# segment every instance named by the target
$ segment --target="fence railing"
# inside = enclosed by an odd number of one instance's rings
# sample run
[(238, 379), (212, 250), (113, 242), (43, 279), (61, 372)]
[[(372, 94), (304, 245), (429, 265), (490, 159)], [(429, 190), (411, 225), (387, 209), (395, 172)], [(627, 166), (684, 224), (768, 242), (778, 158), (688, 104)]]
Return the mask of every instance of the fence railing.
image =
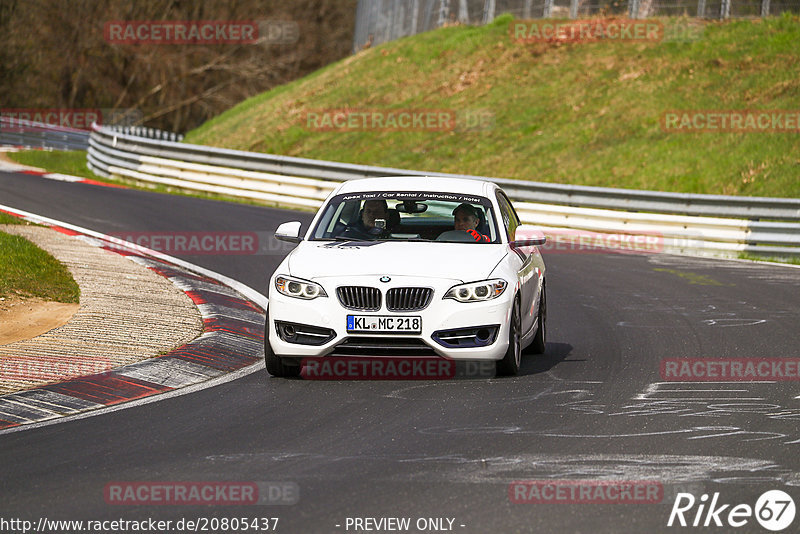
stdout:
[(181, 142), (184, 138), (185, 135), (158, 129), (139, 126), (109, 126), (108, 128), (116, 132), (133, 136), (159, 140)]
[(478, 25), (489, 23), (499, 14), (510, 13), (521, 19), (550, 18), (586, 18), (610, 15), (636, 19), (660, 16), (683, 16), (716, 19), (726, 19), (730, 17), (762, 17), (781, 14), (786, 11), (800, 13), (800, 0), (578, 0), (359, 0), (357, 7), (353, 51), (356, 52), (366, 47), (427, 31), (449, 24), (458, 23)]
[(722, 196), (589, 187), (368, 166), (232, 150), (139, 137), (95, 125), (89, 141), (88, 165), (97, 174), (107, 177), (118, 177), (139, 182), (248, 199), (302, 209), (317, 209), (340, 181), (374, 176), (428, 176), (491, 180), (502, 186), (514, 202), (523, 221), (547, 229), (571, 229), (592, 232), (661, 236), (666, 251), (699, 255), (736, 256), (741, 252), (782, 257), (800, 256), (800, 199)]

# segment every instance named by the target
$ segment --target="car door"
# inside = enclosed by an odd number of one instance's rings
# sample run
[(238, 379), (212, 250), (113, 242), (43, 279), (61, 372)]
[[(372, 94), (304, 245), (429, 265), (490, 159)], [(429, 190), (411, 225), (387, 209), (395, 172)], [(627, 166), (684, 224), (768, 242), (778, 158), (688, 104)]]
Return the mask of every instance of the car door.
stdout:
[[(537, 313), (535, 309), (538, 285), (539, 270), (530, 247), (522, 249), (512, 249), (512, 253), (516, 254), (519, 258), (521, 263), (518, 269), (517, 276), (520, 286), (520, 308), (523, 336), (533, 328)], [(513, 241), (516, 236), (516, 229), (521, 223), (510, 201), (502, 191), (497, 191), (497, 197), (501, 217), (509, 242)]]

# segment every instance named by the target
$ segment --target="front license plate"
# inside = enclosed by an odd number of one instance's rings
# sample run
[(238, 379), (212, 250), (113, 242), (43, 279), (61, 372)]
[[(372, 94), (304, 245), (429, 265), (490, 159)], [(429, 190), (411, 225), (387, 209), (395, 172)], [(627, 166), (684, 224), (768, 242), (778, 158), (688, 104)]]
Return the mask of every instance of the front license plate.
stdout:
[(421, 317), (417, 316), (375, 316), (347, 315), (347, 332), (367, 332), (371, 333), (386, 332), (421, 333)]

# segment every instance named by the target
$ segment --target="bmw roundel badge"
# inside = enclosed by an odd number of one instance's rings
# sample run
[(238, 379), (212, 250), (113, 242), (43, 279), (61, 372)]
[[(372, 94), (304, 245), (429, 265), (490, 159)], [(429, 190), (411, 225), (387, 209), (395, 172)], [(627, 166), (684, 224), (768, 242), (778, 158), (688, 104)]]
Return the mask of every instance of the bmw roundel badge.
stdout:
[(391, 279), (389, 276), (382, 276), (380, 279), (380, 281), (386, 283), (392, 280)]

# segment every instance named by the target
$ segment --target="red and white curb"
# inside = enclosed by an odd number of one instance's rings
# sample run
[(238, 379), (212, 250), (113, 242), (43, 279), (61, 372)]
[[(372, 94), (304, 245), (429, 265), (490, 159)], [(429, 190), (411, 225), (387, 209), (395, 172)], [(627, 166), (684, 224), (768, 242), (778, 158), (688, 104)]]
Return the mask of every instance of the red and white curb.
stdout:
[[(47, 179), (65, 182), (78, 183), (108, 187), (112, 187), (124, 189), (128, 189), (127, 185), (108, 183), (90, 179), (58, 173), (52, 173), (40, 170), (36, 168), (21, 164), (0, 160), (0, 171), (11, 172), (41, 177)], [(2, 152), (11, 152), (16, 150), (8, 150), (9, 147), (3, 147), (7, 149)]]
[(263, 368), (263, 344), (266, 297), (249, 287), (225, 276), (170, 256), (110, 236), (6, 206), (0, 205), (0, 211), (46, 226), (94, 245), (119, 253), (167, 278), (191, 298), (200, 312), (204, 326), (202, 335), (164, 355), (134, 363), (102, 373), (77, 377), (61, 382), (0, 396), (0, 433), (29, 428), (58, 421), (67, 416), (100, 414), (114, 407), (125, 407), (163, 398), (173, 393), (186, 393), (228, 381)]

